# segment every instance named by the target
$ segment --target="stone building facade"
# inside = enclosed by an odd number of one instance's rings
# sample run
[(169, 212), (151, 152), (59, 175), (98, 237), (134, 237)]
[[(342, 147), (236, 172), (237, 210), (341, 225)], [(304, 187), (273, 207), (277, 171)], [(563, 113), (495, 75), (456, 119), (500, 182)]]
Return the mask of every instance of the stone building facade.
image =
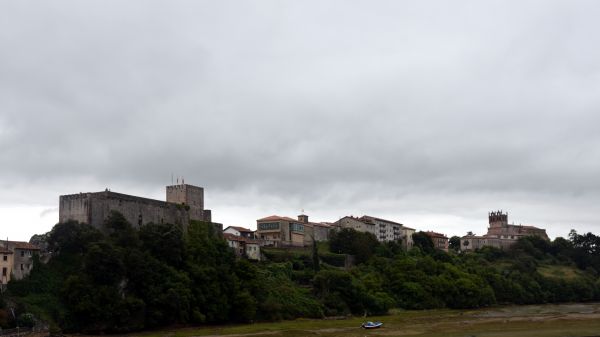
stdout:
[(0, 269), (2, 272), (0, 280), (0, 284), (5, 285), (11, 280), (20, 280), (27, 276), (33, 268), (33, 256), (39, 253), (40, 249), (36, 246), (28, 242), (12, 241), (2, 241), (0, 244)]
[(384, 242), (397, 241), (402, 239), (401, 229), (403, 225), (399, 223), (392, 221), (365, 215), (359, 218), (360, 221), (368, 224), (372, 224), (375, 226), (376, 236), (380, 242)]
[(10, 280), (11, 278), (12, 271), (14, 264), (13, 260), (14, 256), (13, 252), (4, 246), (0, 246), (0, 268), (1, 272), (0, 277), (0, 285), (3, 289)]
[(333, 227), (337, 229), (350, 228), (360, 232), (365, 232), (373, 234), (380, 242), (400, 241), (405, 250), (409, 250), (413, 245), (412, 236), (415, 232), (414, 229), (407, 227), (400, 223), (380, 218), (365, 215), (361, 217), (346, 216), (342, 218), (334, 223)]
[(105, 220), (113, 210), (121, 213), (132, 225), (139, 226), (149, 223), (168, 223), (187, 226), (191, 220), (212, 222), (211, 211), (204, 209), (204, 188), (186, 184), (166, 186), (166, 201), (162, 201), (113, 192), (108, 190), (101, 192), (83, 193), (60, 196), (59, 205), (59, 221), (62, 223), (72, 220), (82, 223), (86, 223), (101, 229)]
[(534, 226), (529, 226), (508, 224), (508, 214), (501, 211), (488, 213), (489, 226), (487, 233), (481, 236), (478, 236), (471, 233), (461, 238), (461, 251), (468, 251), (475, 250), (486, 246), (490, 246), (502, 249), (506, 249), (516, 242), (519, 238), (529, 236), (537, 236), (546, 240), (550, 240), (545, 230)]
[(298, 247), (311, 245), (313, 241), (327, 241), (329, 238), (329, 233), (331, 225), (324, 223), (318, 223), (310, 222), (308, 215), (302, 214), (295, 219), (288, 217), (284, 217), (275, 215), (257, 220), (257, 225), (256, 238), (260, 241), (262, 245), (280, 247)]
[(233, 234), (225, 231), (223, 233), (223, 237), (226, 241), (229, 247), (233, 249), (234, 252), (237, 257), (242, 257), (246, 258), (250, 260), (261, 261), (261, 253), (260, 248), (259, 241), (251, 238)]
[(408, 251), (409, 250), (413, 248), (413, 240), (412, 235), (415, 234), (416, 230), (414, 229), (403, 225), (401, 229), (402, 237), (401, 235), (402, 241), (402, 245), (404, 249)]
[(305, 234), (304, 239), (304, 245), (307, 246), (312, 245), (313, 240), (318, 242), (323, 241), (329, 241), (329, 234), (331, 227), (331, 225), (324, 223), (320, 223), (310, 222), (308, 215), (302, 214), (297, 216), (298, 221), (304, 225)]
[(339, 220), (334, 223), (334, 227), (339, 230), (339, 229), (348, 228), (353, 229), (360, 232), (365, 232), (370, 233), (377, 237), (378, 235), (377, 229), (374, 223), (367, 223), (360, 220), (360, 218), (352, 216), (345, 216)]
[(268, 217), (257, 220), (257, 228), (256, 235), (257, 239), (261, 240), (261, 244), (266, 246), (283, 247), (292, 247), (290, 246), (300, 247), (304, 246), (305, 238), (305, 225), (301, 222), (292, 218), (273, 215)]
[(252, 230), (247, 228), (236, 226), (229, 226), (223, 230), (224, 235), (225, 234), (230, 234), (250, 239), (254, 239), (255, 237), (255, 231)]
[(430, 237), (434, 245), (434, 248), (442, 250), (448, 252), (449, 244), (449, 240), (447, 236), (441, 233), (439, 233), (431, 231), (426, 231), (425, 234)]

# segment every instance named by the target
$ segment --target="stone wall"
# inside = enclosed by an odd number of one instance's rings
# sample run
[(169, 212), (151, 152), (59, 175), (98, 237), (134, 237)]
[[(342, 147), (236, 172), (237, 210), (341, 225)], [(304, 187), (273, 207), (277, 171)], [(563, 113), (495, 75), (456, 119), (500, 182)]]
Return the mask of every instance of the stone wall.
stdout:
[(199, 220), (210, 221), (210, 215), (205, 213), (204, 206), (204, 188), (186, 184), (182, 184), (178, 185), (166, 186), (166, 202), (189, 206), (189, 215), (191, 219)]
[(89, 224), (97, 228), (102, 228), (105, 220), (113, 210), (120, 213), (135, 227), (149, 223), (168, 223), (187, 226), (191, 220), (211, 222), (211, 211), (203, 209), (203, 189), (192, 185), (167, 186), (167, 194), (168, 202), (128, 195), (109, 191), (90, 193), (84, 193), (60, 196), (59, 205), (59, 221), (63, 223), (71, 220)]

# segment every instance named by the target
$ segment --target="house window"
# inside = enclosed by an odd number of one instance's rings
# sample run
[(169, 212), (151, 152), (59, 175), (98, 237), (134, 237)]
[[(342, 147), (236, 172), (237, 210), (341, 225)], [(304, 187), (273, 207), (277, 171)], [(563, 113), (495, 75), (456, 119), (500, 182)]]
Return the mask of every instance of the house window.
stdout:
[(5, 266), (2, 271), (2, 276), (7, 276), (7, 269)]
[(304, 230), (304, 225), (297, 223), (291, 223), (290, 226), (290, 230), (292, 231), (303, 232)]
[(7, 261), (8, 260), (8, 256), (6, 255), (3, 256), (3, 261)]
[(20, 264), (20, 269), (23, 270), (24, 270), (24, 265), (22, 264)]
[(260, 223), (258, 226), (260, 231), (261, 230), (278, 230), (279, 228), (279, 223), (277, 222), (273, 223)]
[(25, 251), (21, 251), (21, 257), (24, 257), (25, 255)]

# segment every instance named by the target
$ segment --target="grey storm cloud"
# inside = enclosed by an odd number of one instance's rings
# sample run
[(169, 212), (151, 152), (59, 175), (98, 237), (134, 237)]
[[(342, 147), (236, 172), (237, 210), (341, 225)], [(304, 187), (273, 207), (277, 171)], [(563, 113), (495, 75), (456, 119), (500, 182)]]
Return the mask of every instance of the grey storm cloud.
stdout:
[[(518, 210), (526, 220), (557, 224), (555, 232), (568, 232), (567, 224), (570, 220), (600, 231), (600, 224), (591, 211), (600, 200), (600, 46), (600, 4), (593, 1), (301, 1), (91, 1), (30, 2), (0, 3), (0, 188), (0, 201), (8, 204), (25, 185), (29, 193), (15, 197), (23, 203), (51, 205), (57, 194), (72, 193), (77, 181), (92, 181), (91, 186), (120, 183), (130, 186), (161, 186), (173, 172), (223, 195), (240, 195), (232, 199), (251, 207), (267, 200), (267, 196), (318, 209), (377, 211), (402, 219), (403, 213), (451, 214), (468, 219), (479, 217), (485, 225), (485, 210), (504, 205)], [(31, 196), (31, 185), (50, 191), (49, 196)]]

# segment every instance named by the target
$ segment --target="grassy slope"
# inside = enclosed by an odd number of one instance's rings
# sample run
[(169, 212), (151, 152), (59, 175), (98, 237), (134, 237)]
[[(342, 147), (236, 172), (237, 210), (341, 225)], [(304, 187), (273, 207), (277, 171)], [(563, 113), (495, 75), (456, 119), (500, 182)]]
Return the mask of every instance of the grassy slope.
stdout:
[(566, 279), (571, 280), (582, 276), (580, 271), (577, 268), (569, 266), (551, 265), (544, 265), (537, 268), (537, 270), (541, 275), (545, 277)]

